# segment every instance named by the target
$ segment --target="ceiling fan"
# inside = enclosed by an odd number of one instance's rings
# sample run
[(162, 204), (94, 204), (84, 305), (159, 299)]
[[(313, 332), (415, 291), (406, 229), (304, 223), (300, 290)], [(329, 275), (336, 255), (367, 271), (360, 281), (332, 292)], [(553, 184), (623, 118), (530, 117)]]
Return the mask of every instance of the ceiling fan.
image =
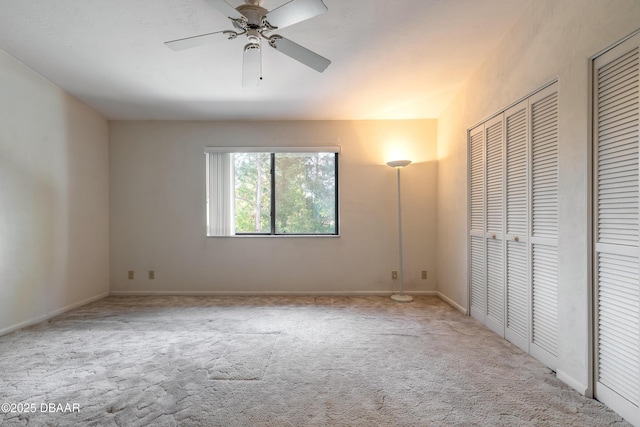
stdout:
[(236, 30), (226, 30), (189, 37), (166, 42), (164, 44), (175, 50), (181, 50), (206, 44), (225, 37), (230, 40), (245, 35), (248, 43), (244, 47), (244, 54), (242, 80), (244, 86), (257, 86), (262, 77), (261, 52), (261, 39), (265, 39), (271, 47), (313, 69), (321, 73), (327, 68), (331, 61), (300, 45), (273, 32), (277, 30), (297, 23), (324, 13), (328, 10), (322, 0), (292, 0), (270, 11), (262, 7), (264, 0), (244, 0), (245, 3), (235, 8), (224, 0), (204, 0), (211, 6), (229, 18)]

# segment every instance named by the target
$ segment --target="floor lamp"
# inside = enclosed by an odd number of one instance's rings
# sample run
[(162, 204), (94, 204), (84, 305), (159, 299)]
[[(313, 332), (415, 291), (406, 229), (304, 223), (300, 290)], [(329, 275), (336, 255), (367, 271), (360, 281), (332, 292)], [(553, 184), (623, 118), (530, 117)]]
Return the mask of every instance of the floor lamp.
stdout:
[(391, 299), (398, 302), (409, 302), (413, 301), (413, 297), (409, 295), (405, 295), (403, 291), (403, 255), (402, 232), (401, 198), (400, 170), (410, 164), (411, 160), (398, 160), (387, 162), (387, 165), (391, 167), (396, 168), (397, 172), (398, 202), (398, 225), (399, 247), (399, 270), (400, 290), (399, 294), (392, 294)]

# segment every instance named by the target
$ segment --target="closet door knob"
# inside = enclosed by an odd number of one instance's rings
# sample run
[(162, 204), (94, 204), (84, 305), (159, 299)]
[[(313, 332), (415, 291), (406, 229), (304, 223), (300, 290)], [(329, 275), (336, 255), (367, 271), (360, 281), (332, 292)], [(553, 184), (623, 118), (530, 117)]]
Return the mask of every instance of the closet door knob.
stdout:
[(514, 239), (516, 242), (519, 242), (519, 237), (517, 236), (515, 236)]
[(496, 234), (492, 234), (492, 238), (495, 239), (496, 239)]

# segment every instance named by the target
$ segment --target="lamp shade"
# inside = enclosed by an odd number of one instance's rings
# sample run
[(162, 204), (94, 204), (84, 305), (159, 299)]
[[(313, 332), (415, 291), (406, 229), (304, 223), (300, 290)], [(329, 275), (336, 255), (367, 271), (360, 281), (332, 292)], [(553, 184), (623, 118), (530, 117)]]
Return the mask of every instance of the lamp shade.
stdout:
[(407, 166), (412, 162), (409, 160), (396, 160), (394, 161), (390, 161), (386, 163), (389, 166), (395, 168), (402, 168)]

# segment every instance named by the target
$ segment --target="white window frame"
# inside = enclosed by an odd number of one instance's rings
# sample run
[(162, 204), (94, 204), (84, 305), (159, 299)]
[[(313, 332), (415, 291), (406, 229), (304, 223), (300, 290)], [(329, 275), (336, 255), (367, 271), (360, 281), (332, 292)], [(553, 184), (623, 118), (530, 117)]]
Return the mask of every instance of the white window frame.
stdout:
[[(209, 146), (204, 149), (206, 161), (206, 201), (205, 205), (206, 225), (206, 236), (215, 238), (222, 237), (340, 237), (340, 207), (339, 198), (340, 198), (338, 177), (340, 176), (339, 166), (340, 162), (336, 162), (336, 234), (236, 234), (235, 227), (227, 224), (217, 224), (216, 209), (213, 208), (212, 197), (212, 193), (216, 187), (211, 171), (212, 154), (257, 153), (328, 153), (341, 154), (341, 146), (301, 146), (292, 147), (244, 146), (240, 147), (232, 146)], [(233, 195), (225, 194), (224, 197), (233, 199)], [(231, 168), (224, 173), (233, 173)]]

